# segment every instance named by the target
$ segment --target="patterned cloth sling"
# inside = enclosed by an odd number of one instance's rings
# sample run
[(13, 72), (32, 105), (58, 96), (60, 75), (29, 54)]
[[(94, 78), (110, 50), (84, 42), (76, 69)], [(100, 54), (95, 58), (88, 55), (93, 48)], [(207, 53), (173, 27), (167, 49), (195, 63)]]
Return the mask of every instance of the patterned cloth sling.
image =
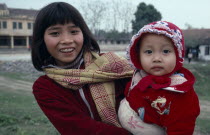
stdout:
[(82, 87), (86, 84), (89, 84), (89, 87), (98, 112), (103, 122), (115, 125), (116, 126), (120, 127), (120, 125), (118, 121), (116, 112), (115, 107), (115, 86), (113, 81), (117, 79), (131, 77), (133, 73), (133, 70), (128, 63), (126, 59), (120, 57), (115, 54), (110, 52), (106, 53), (101, 56), (94, 52), (86, 52), (85, 54), (84, 52), (84, 57), (85, 69), (67, 69), (49, 68), (45, 68), (45, 72), (47, 76), (51, 78), (61, 85), (67, 88), (74, 89), (72, 90), (77, 90)]

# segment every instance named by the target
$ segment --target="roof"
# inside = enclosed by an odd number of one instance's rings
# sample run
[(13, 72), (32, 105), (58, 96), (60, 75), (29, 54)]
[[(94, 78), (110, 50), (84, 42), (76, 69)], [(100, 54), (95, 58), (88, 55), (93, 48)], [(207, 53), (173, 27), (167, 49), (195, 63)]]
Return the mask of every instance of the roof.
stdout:
[(35, 17), (38, 11), (39, 10), (27, 9), (21, 9), (13, 8), (9, 8), (10, 16), (24, 16)]
[(0, 10), (5, 10), (9, 11), (9, 15), (8, 13), (7, 17), (16, 18), (27, 18), (25, 17), (30, 18), (34, 18), (36, 15), (38, 11), (39, 10), (29, 9), (24, 9), (12, 8), (8, 8), (6, 4), (2, 3), (0, 3)]
[(210, 29), (190, 29), (188, 30), (183, 30), (184, 37), (186, 42), (185, 41), (186, 45), (187, 46), (194, 46), (194, 47), (199, 45), (202, 44), (210, 44)]
[(184, 33), (185, 38), (202, 38), (200, 39), (206, 38), (210, 38), (210, 29), (191, 29), (187, 30), (183, 30), (183, 35)]
[(2, 3), (0, 3), (0, 10), (6, 10), (7, 8), (6, 4)]

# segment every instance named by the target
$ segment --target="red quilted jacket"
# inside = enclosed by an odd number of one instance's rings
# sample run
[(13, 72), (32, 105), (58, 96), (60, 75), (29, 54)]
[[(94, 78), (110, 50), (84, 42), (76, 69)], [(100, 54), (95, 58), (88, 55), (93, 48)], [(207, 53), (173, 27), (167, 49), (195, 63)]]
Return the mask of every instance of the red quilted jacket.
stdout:
[[(52, 123), (59, 132), (63, 135), (125, 135), (130, 134), (125, 129), (116, 127), (102, 122), (100, 118), (90, 92), (87, 86), (83, 87), (84, 94), (88, 102), (93, 113), (94, 119), (91, 118), (90, 113), (86, 105), (82, 99), (80, 95), (79, 90), (71, 90), (63, 87), (56, 83), (51, 79), (46, 76), (42, 76), (37, 79), (33, 86), (33, 93), (40, 107), (44, 113)], [(128, 79), (124, 79), (115, 81), (116, 93), (116, 110), (118, 109), (120, 100), (125, 97), (123, 93), (125, 84), (128, 82)]]
[[(174, 87), (180, 90), (185, 91), (185, 93), (173, 92), (174, 91), (164, 90), (162, 89), (156, 90), (152, 88), (148, 88), (144, 91), (140, 91), (139, 88), (138, 84), (128, 93), (128, 88), (129, 90), (130, 82), (126, 87), (126, 92), (125, 92), (127, 96), (126, 98), (130, 105), (132, 109), (138, 113), (144, 122), (156, 124), (166, 129), (166, 131), (167, 135), (192, 135), (194, 131), (195, 123), (196, 119), (200, 112), (199, 101), (197, 95), (194, 90), (193, 87), (194, 81), (195, 81), (194, 77), (191, 72), (186, 69), (183, 69), (183, 74), (184, 74), (187, 81), (182, 84), (175, 86)], [(141, 110), (144, 109), (144, 111)]]

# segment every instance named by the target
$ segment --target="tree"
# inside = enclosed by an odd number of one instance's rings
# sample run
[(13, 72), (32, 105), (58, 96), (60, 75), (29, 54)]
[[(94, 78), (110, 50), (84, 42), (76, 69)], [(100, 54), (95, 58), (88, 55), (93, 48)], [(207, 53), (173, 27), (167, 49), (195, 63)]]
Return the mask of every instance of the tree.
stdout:
[(106, 13), (107, 7), (105, 2), (101, 1), (94, 0), (88, 1), (90, 0), (85, 0), (80, 3), (81, 10), (83, 13), (84, 19), (87, 21), (88, 25), (93, 33), (96, 35), (98, 34), (97, 32), (99, 31), (101, 24), (102, 22), (103, 24), (104, 14)]
[(131, 1), (121, 0), (122, 1), (117, 0), (113, 0), (108, 3), (108, 9), (106, 15), (105, 21), (104, 26), (105, 24), (105, 30), (108, 31), (127, 31), (127, 32), (131, 30), (131, 21), (133, 18), (133, 12), (134, 14), (133, 6)]
[(143, 2), (139, 4), (137, 8), (137, 10), (134, 14), (135, 18), (135, 20), (132, 20), (132, 26), (133, 32), (135, 32), (136, 33), (140, 28), (149, 23), (163, 19), (162, 18), (161, 13), (155, 9), (153, 5), (149, 4), (150, 5), (147, 5)]
[(74, 1), (77, 2), (78, 8), (88, 25), (92, 32), (97, 35), (100, 30), (105, 30), (106, 32), (111, 31), (121, 31), (130, 32), (132, 28), (131, 27), (131, 21), (134, 17), (134, 11), (133, 7), (134, 7), (131, 1), (124, 0), (118, 1), (120, 0), (114, 0), (110, 1), (106, 0), (102, 1), (96, 0), (82, 0), (78, 1), (80, 2)]
[(120, 10), (119, 14), (119, 18), (122, 23), (122, 32), (124, 32), (129, 33), (127, 32), (131, 31), (131, 26), (132, 28), (131, 21), (132, 20), (134, 16), (133, 15), (134, 11), (133, 4), (132, 5), (131, 1), (123, 1), (125, 2), (121, 2), (119, 5), (121, 6), (119, 6)]
[(190, 23), (185, 23), (185, 27), (189, 30), (189, 29), (193, 29), (192, 25), (188, 24)]

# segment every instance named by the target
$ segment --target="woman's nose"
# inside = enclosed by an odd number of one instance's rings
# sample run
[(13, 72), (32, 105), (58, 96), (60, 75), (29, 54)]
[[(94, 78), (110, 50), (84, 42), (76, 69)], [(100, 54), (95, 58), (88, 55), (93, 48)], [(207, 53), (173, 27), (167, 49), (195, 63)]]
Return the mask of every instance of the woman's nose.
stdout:
[(65, 34), (62, 34), (60, 42), (62, 44), (69, 44), (73, 42), (73, 39), (71, 35), (67, 33), (63, 33)]

